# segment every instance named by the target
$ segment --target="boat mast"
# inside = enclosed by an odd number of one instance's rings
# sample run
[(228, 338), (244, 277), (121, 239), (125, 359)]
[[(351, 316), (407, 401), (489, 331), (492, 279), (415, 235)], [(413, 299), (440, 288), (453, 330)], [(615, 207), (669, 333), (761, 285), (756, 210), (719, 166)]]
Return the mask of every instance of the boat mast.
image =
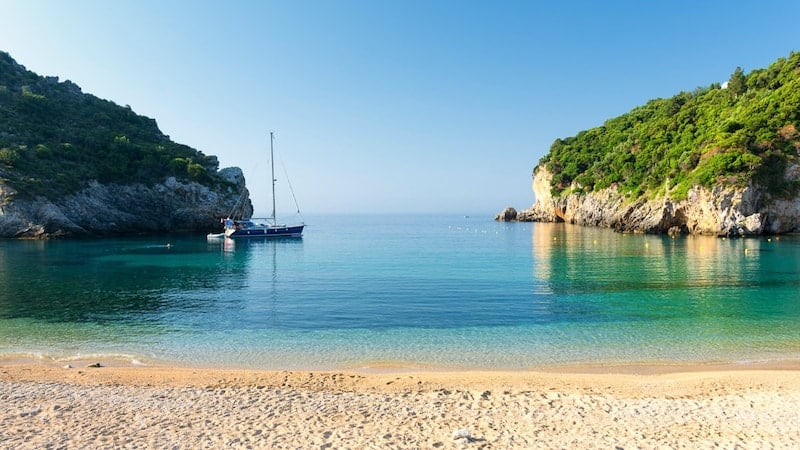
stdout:
[(270, 154), (271, 166), (272, 188), (272, 224), (275, 225), (277, 224), (276, 217), (276, 212), (275, 189), (275, 185), (276, 181), (274, 173), (274, 155), (273, 146), (274, 136), (273, 132), (270, 132)]

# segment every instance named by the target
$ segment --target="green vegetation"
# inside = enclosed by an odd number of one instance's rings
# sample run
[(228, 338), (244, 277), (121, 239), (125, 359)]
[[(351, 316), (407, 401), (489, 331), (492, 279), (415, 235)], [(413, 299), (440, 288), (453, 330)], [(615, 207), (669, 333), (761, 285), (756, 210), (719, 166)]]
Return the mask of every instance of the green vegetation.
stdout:
[(158, 129), (155, 120), (135, 114), (131, 109), (81, 92), (79, 87), (69, 81), (60, 82), (54, 77), (41, 77), (19, 65), (6, 53), (0, 51), (0, 179), (18, 191), (18, 196), (30, 198), (41, 196), (55, 198), (79, 191), (93, 179), (103, 183), (129, 184), (134, 183), (155, 184), (170, 176), (214, 186), (226, 183), (215, 174), (218, 168), (216, 157), (208, 156), (190, 147), (173, 142)]
[(683, 92), (669, 99), (656, 99), (621, 116), (607, 121), (603, 126), (580, 132), (576, 136), (557, 140), (552, 145), (550, 151), (541, 161), (553, 175), (552, 191), (554, 195), (572, 192), (589, 192), (616, 185), (625, 196), (632, 199), (645, 195), (651, 197), (665, 194), (682, 200), (693, 185), (712, 187), (718, 185), (743, 186), (752, 180), (773, 195), (786, 197), (797, 194), (800, 188), (797, 180), (785, 181), (783, 175), (787, 164), (798, 159), (800, 142), (800, 53), (792, 53), (788, 59), (781, 58), (765, 69), (758, 69), (746, 75), (738, 67), (725, 87), (716, 84), (690, 92)]

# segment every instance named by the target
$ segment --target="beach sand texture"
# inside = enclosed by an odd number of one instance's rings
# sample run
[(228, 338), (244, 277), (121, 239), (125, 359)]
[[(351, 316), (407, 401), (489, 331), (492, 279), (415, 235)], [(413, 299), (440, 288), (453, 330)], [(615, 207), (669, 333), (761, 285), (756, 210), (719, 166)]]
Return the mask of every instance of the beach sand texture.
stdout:
[(624, 448), (800, 448), (800, 370), (733, 370), (635, 374), (631, 369), (627, 373), (499, 372), (396, 372), (390, 373), (278, 372), (177, 368), (108, 367), (90, 368), (73, 363), (76, 368), (30, 362), (0, 364), (0, 448), (298, 448), (302, 449), (467, 448)]

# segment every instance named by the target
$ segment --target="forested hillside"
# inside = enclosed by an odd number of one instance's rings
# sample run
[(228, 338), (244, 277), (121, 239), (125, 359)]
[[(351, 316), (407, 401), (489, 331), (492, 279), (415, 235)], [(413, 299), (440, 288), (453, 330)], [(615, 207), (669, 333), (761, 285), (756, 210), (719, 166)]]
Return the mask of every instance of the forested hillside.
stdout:
[(622, 194), (631, 199), (643, 196), (650, 198), (666, 194), (673, 199), (684, 199), (692, 185), (711, 187), (718, 185), (743, 186), (752, 181), (774, 196), (786, 198), (798, 194), (798, 180), (788, 180), (783, 176), (788, 163), (797, 160), (800, 142), (800, 53), (793, 53), (787, 58), (781, 58), (765, 69), (759, 69), (746, 74), (738, 67), (728, 82), (677, 94), (669, 99), (656, 99), (621, 116), (608, 120), (603, 126), (580, 132), (576, 136), (557, 140), (552, 145), (549, 153), (540, 161), (552, 174), (552, 195), (596, 191), (616, 184)]
[(173, 176), (180, 180), (196, 181), (211, 186), (225, 182), (216, 175), (218, 164), (216, 157), (208, 156), (190, 147), (173, 142), (158, 129), (155, 120), (136, 114), (130, 109), (82, 92), (78, 86), (69, 81), (61, 82), (55, 77), (42, 77), (17, 64), (6, 52), (0, 52), (0, 181), (16, 190), (18, 199), (40, 197), (59, 198), (84, 188), (90, 180), (121, 184), (137, 183), (152, 184)]

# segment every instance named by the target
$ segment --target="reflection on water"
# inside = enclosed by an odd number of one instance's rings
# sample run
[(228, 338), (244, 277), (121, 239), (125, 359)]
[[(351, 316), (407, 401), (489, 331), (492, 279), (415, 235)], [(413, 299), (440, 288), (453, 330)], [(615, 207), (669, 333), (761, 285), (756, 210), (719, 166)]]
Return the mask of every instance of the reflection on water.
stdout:
[(606, 230), (558, 224), (499, 223), (468, 218), (378, 216), (332, 218), (302, 239), (207, 240), (199, 236), (81, 241), (0, 241), (0, 353), (26, 352), (71, 355), (89, 350), (104, 354), (127, 354), (254, 367), (334, 367), (371, 361), (412, 360), (425, 363), (493, 367), (522, 367), (544, 363), (616, 360), (730, 358), (734, 355), (800, 352), (800, 300), (800, 238), (723, 240), (716, 238), (625, 235)]
[[(7, 241), (0, 243), (0, 318), (30, 318), (55, 322), (162, 321), (161, 313), (173, 314), (188, 310), (201, 311), (229, 307), (247, 297), (235, 295), (253, 284), (253, 275), (268, 269), (274, 282), (279, 275), (276, 253), (279, 246), (299, 245), (273, 241), (247, 241), (237, 242), (227, 239), (213, 243), (191, 238), (170, 237), (168, 242), (155, 242), (151, 239), (86, 241)], [(217, 302), (213, 292), (226, 292), (224, 303)]]
[(799, 243), (797, 237), (737, 239), (697, 236), (672, 238), (658, 235), (621, 234), (605, 229), (587, 228), (562, 224), (536, 224), (532, 230), (533, 278), (543, 287), (540, 291), (547, 299), (549, 312), (556, 315), (581, 316), (584, 321), (664, 320), (677, 319), (715, 327), (719, 330), (742, 325), (732, 319), (751, 320), (800, 315), (800, 282), (798, 260)]
[(210, 242), (194, 237), (170, 237), (160, 239), (115, 239), (76, 241), (0, 241), (0, 353), (19, 351), (39, 353), (62, 352), (86, 347), (104, 349), (105, 353), (124, 353), (134, 348), (147, 348), (149, 353), (174, 345), (192, 334), (241, 328), (274, 322), (281, 293), (280, 285), (283, 273), (277, 254), (282, 251), (287, 256), (302, 253), (302, 239), (233, 241), (228, 239)]

